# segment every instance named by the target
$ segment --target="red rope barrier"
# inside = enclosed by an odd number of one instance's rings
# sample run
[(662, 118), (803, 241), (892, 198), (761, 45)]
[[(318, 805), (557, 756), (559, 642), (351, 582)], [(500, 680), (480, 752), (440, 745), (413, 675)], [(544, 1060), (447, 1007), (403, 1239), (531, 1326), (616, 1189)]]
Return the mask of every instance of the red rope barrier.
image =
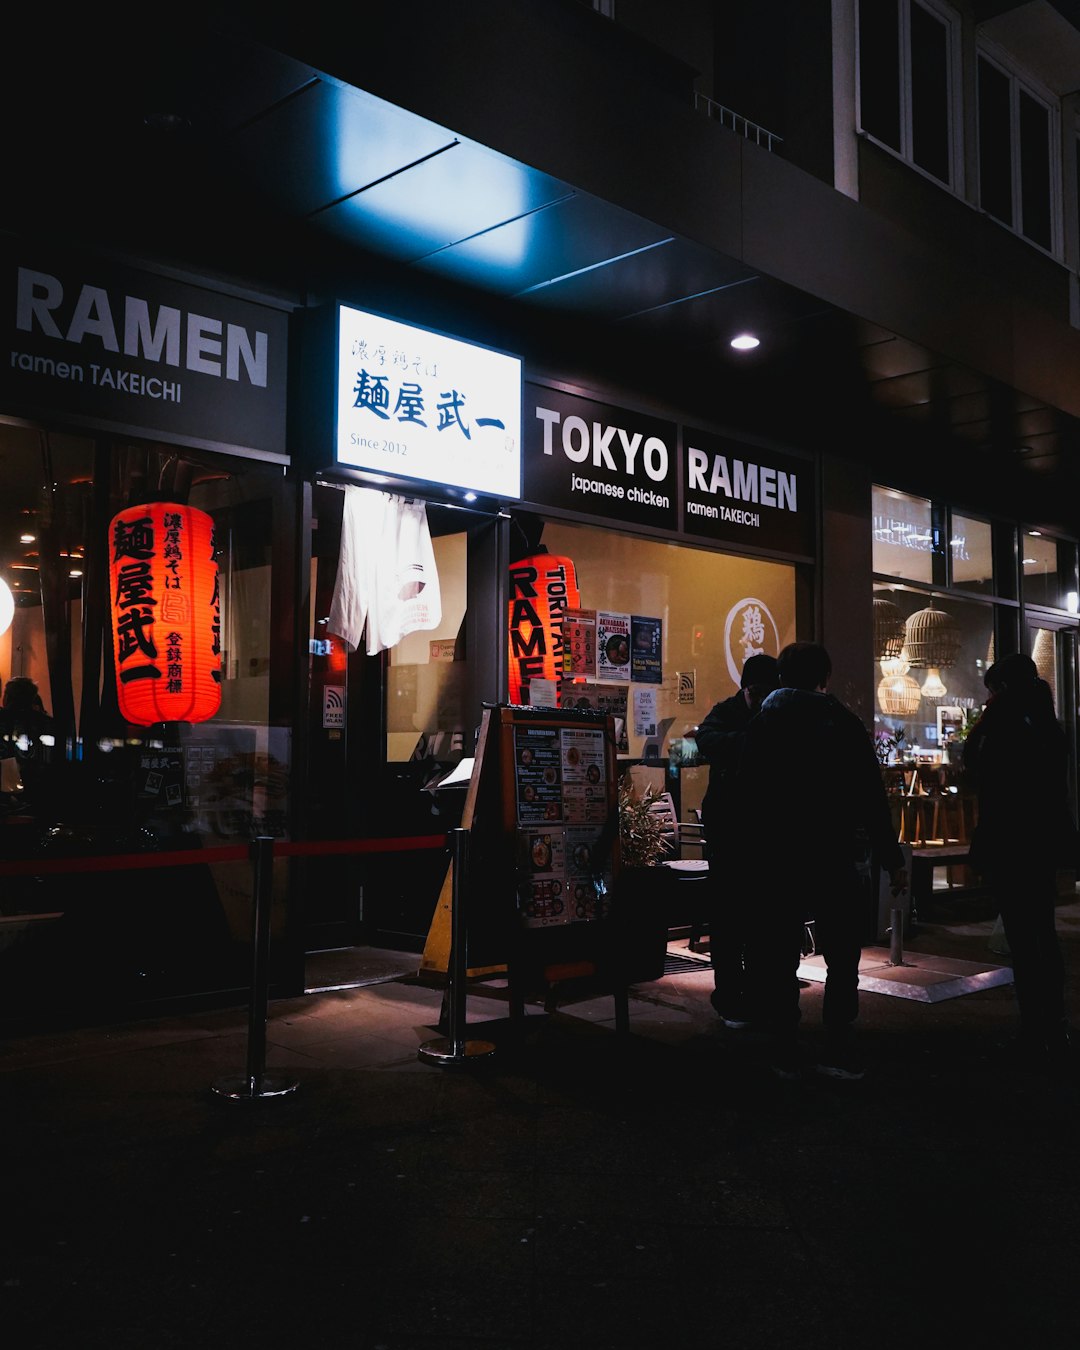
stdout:
[[(86, 855), (68, 858), (35, 858), (0, 862), (0, 877), (48, 875), (154, 868), (251, 860), (251, 847), (247, 843), (239, 845), (166, 852), (106, 855), (102, 856)], [(447, 834), (361, 839), (293, 842), (289, 841), (273, 842), (273, 856), (290, 857), (382, 853), (440, 849), (448, 848)]]

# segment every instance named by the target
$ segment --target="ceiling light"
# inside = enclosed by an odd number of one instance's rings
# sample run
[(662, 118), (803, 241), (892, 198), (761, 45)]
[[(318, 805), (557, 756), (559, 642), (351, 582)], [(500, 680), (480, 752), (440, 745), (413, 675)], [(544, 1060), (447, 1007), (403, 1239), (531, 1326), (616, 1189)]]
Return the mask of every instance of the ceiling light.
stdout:
[(945, 696), (948, 691), (941, 678), (938, 668), (930, 667), (927, 677), (921, 688), (922, 696), (928, 699), (937, 699)]
[(20, 536), (20, 543), (27, 544), (36, 542), (36, 538), (35, 534), (25, 533)]
[(898, 656), (884, 658), (880, 662), (880, 667), (883, 675), (887, 678), (895, 678), (907, 674), (910, 669), (910, 664), (902, 650)]
[(742, 351), (754, 349), (760, 345), (760, 340), (751, 334), (747, 333), (743, 333), (736, 336), (731, 339), (730, 344), (732, 348)]

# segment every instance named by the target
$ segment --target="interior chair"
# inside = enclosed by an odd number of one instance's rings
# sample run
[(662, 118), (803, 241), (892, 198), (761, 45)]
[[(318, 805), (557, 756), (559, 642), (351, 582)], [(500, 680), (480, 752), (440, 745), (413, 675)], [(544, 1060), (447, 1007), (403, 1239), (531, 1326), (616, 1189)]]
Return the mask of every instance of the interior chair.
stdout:
[(688, 921), (689, 935), (688, 946), (691, 951), (700, 952), (703, 937), (709, 925), (706, 905), (708, 864), (704, 856), (704, 830), (699, 821), (679, 822), (671, 793), (664, 791), (649, 809), (661, 822), (663, 837), (668, 846), (668, 852), (660, 864), (674, 880), (677, 888), (673, 895), (674, 904), (679, 917), (685, 914)]

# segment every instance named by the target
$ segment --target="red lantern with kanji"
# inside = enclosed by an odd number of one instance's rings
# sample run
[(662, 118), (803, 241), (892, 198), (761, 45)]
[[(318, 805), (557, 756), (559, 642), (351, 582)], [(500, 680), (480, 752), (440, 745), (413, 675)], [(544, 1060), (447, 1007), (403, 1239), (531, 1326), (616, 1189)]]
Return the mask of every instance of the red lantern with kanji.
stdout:
[(202, 722), (217, 714), (221, 700), (220, 597), (213, 519), (209, 514), (184, 504), (157, 502), (124, 509), (111, 521), (109, 541), (112, 625), (118, 700), (123, 717), (134, 724), (147, 726), (163, 722)]
[(530, 680), (542, 678), (556, 681), (558, 691), (561, 687), (564, 672), (562, 626), (565, 610), (579, 608), (580, 600), (575, 565), (569, 557), (538, 553), (512, 563), (510, 569), (509, 634), (509, 699), (512, 704), (528, 702)]

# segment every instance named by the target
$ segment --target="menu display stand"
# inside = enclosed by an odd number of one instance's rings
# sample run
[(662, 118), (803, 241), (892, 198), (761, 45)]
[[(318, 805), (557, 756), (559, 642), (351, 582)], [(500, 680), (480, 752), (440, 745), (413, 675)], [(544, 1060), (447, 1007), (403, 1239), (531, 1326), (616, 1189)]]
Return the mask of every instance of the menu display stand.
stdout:
[[(543, 989), (547, 1011), (553, 1011), (562, 986), (586, 980), (614, 997), (616, 1031), (628, 1030), (627, 967), (621, 956), (611, 913), (619, 872), (617, 765), (614, 721), (610, 715), (593, 710), (501, 705), (485, 710), (461, 826), (469, 831), (469, 883), (456, 894), (457, 903), (465, 905), (469, 973), (506, 973), (512, 1022), (523, 1020), (526, 994)], [(455, 896), (451, 877), (447, 880), (425, 949), (424, 965), (439, 969)]]

